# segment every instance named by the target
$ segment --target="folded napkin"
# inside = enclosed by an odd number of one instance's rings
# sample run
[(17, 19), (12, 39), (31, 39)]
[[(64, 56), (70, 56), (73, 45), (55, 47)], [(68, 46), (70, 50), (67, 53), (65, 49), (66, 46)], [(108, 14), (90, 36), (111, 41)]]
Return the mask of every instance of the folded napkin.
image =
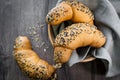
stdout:
[[(98, 49), (92, 49), (91, 47), (87, 47), (79, 48), (79, 51), (75, 50), (74, 50), (72, 55), (68, 63), (69, 65), (70, 66), (71, 66), (85, 59), (88, 54), (91, 53), (91, 55), (95, 57), (96, 58), (97, 58), (105, 61), (103, 61), (105, 64), (107, 72), (106, 75), (108, 77), (110, 77), (120, 74), (120, 57), (119, 59), (120, 55), (120, 21), (119, 17), (116, 12), (114, 8), (110, 2), (109, 0), (86, 0), (82, 1), (84, 0), (78, 0), (82, 2), (92, 10), (95, 17), (95, 24), (98, 28), (100, 30), (103, 32), (107, 39), (107, 40), (106, 44), (102, 47)], [(63, 28), (66, 23), (62, 23), (62, 25), (58, 25)], [(64, 0), (58, 0), (58, 3), (57, 4), (62, 1)], [(92, 2), (97, 2), (94, 4), (92, 4)]]

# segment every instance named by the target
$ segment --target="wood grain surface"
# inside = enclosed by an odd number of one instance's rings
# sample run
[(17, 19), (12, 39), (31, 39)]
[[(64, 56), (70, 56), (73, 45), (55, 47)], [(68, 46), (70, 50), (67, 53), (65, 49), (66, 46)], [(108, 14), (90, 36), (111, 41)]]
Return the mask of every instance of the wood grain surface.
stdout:
[[(0, 0), (0, 80), (30, 80), (29, 78), (22, 73), (17, 64), (12, 54), (14, 41), (17, 36), (22, 35), (28, 36), (31, 41), (33, 48), (40, 56), (43, 59), (47, 61), (51, 64), (53, 64), (53, 49), (48, 38), (47, 29), (47, 25), (45, 21), (45, 17), (48, 11), (53, 7), (54, 7), (57, 1), (58, 0)], [(70, 67), (69, 68), (67, 64), (64, 64), (62, 68), (58, 70), (57, 71), (58, 76), (58, 80), (120, 80), (120, 75), (110, 78), (105, 78), (105, 76), (104, 76), (106, 71), (104, 65), (101, 60), (96, 59), (96, 60), (86, 63), (80, 63), (73, 65), (75, 66)], [(116, 3), (111, 0), (117, 11), (120, 12), (120, 10), (118, 2), (120, 3), (120, 1), (119, 0), (115, 0), (116, 2)], [(40, 39), (36, 41), (36, 36), (40, 37), (38, 38)], [(29, 33), (31, 32), (35, 33), (33, 34)]]

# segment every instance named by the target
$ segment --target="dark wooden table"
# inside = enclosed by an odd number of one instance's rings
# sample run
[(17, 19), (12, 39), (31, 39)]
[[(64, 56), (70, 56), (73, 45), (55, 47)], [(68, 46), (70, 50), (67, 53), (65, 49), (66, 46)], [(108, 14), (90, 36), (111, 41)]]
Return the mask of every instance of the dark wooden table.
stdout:
[[(30, 80), (29, 78), (22, 73), (12, 55), (14, 41), (17, 36), (22, 35), (28, 36), (31, 41), (33, 48), (40, 56), (43, 59), (47, 61), (51, 64), (53, 64), (53, 49), (49, 41), (47, 31), (47, 25), (45, 21), (45, 17), (48, 11), (53, 7), (54, 7), (57, 1), (58, 0), (0, 0), (0, 80)], [(96, 59), (94, 61), (86, 63), (79, 63), (69, 68), (67, 64), (63, 65), (62, 69), (60, 69), (57, 71), (58, 75), (58, 80), (120, 80), (120, 75), (110, 78), (105, 78), (105, 70), (106, 72), (104, 65), (101, 60)], [(112, 3), (115, 7), (119, 15), (120, 11), (119, 5), (120, 1), (119, 0), (111, 0)], [(34, 34), (34, 35), (31, 35), (30, 31), (32, 27), (35, 27), (34, 31), (33, 28), (32, 31)], [(36, 41), (35, 36), (38, 36), (39, 38), (36, 43)]]

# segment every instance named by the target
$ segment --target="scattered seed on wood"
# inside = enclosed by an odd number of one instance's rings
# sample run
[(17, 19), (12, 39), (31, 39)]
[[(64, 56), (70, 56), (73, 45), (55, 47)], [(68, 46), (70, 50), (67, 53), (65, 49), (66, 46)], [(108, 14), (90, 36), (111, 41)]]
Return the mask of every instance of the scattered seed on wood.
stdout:
[(44, 52), (46, 52), (46, 49), (44, 47)]
[(33, 31), (34, 36), (36, 34), (38, 33), (35, 31)]
[(46, 43), (44, 42), (42, 42), (40, 46), (41, 47)]
[(45, 25), (41, 25), (40, 28), (43, 28), (44, 26)]
[(32, 27), (32, 29), (36, 30), (36, 27)]
[(39, 39), (38, 37), (35, 37), (35, 40), (36, 42), (40, 40)]

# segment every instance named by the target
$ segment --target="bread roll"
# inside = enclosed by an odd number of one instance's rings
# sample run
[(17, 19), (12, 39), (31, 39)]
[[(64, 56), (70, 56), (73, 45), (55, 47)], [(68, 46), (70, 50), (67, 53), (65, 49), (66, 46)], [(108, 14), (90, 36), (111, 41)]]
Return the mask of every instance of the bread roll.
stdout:
[(19, 66), (24, 73), (31, 78), (36, 79), (40, 79), (45, 80), (51, 77), (55, 70), (54, 67), (47, 62), (43, 60), (32, 50), (30, 42), (28, 38), (24, 36), (20, 36), (16, 39), (15, 43), (14, 52), (14, 56)]
[(64, 21), (70, 20), (74, 22), (75, 23), (83, 22), (87, 22), (91, 24), (93, 24), (94, 17), (92, 13), (88, 7), (78, 1), (62, 1), (61, 3), (56, 6), (52, 9), (50, 11), (47, 15), (46, 18), (47, 23), (51, 24), (52, 25), (57, 25), (63, 22)]
[[(75, 23), (77, 24), (72, 24), (72, 25), (67, 27), (63, 30), (56, 36), (54, 46), (55, 46), (54, 51), (54, 57), (57, 63), (64, 63), (68, 61), (73, 50), (74, 50), (79, 47), (90, 46), (98, 48), (104, 45), (106, 41), (106, 39), (102, 32), (97, 29), (96, 26), (93, 25), (88, 23)], [(56, 55), (59, 55), (61, 54), (60, 58), (59, 56), (57, 56), (57, 60), (56, 58)], [(65, 58), (67, 59), (64, 59)]]

